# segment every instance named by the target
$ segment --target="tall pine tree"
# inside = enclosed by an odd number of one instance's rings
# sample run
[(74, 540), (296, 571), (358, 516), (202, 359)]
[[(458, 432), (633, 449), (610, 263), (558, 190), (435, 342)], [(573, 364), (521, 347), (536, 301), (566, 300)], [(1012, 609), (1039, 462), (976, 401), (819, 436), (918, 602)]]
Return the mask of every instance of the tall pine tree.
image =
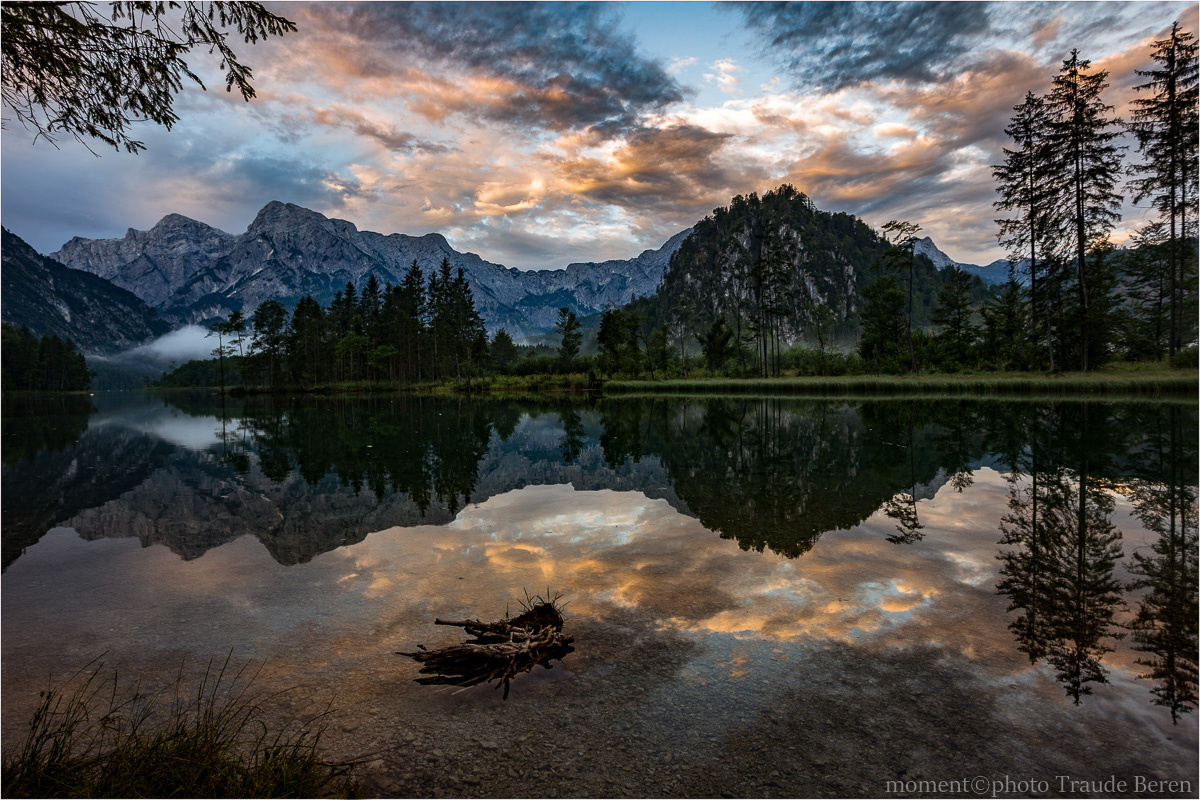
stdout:
[(1100, 327), (1092, 312), (1093, 299), (1089, 292), (1088, 254), (1095, 245), (1106, 240), (1119, 216), (1118, 211), (1122, 197), (1115, 191), (1121, 170), (1121, 147), (1113, 142), (1120, 134), (1120, 119), (1112, 116), (1113, 108), (1102, 101), (1100, 94), (1107, 86), (1107, 71), (1092, 71), (1090, 62), (1079, 57), (1078, 50), (1073, 50), (1055, 78), (1046, 103), (1051, 120), (1048, 143), (1056, 158), (1051, 189), (1055, 192), (1060, 250), (1065, 258), (1074, 258), (1080, 369), (1086, 371), (1090, 368), (1089, 355), (1093, 350), (1091, 339), (1093, 327)]
[[(995, 220), (1000, 228), (998, 240), (1008, 247), (1008, 257), (1014, 265), (1025, 259), (1029, 261), (1031, 325), (1035, 342), (1039, 337), (1038, 280), (1043, 267), (1044, 253), (1051, 229), (1053, 154), (1049, 146), (1050, 120), (1044, 99), (1028, 91), (1024, 101), (1013, 109), (1015, 113), (1005, 132), (1015, 143), (1015, 149), (1004, 148), (1005, 163), (992, 167), (1001, 198), (993, 204), (996, 208), (1013, 216)], [(1046, 319), (1043, 325), (1050, 370), (1054, 369), (1054, 347), (1050, 337), (1051, 327)]]
[(1198, 73), (1196, 36), (1184, 30), (1175, 22), (1168, 37), (1155, 43), (1151, 57), (1158, 66), (1149, 70), (1137, 70), (1137, 74), (1150, 80), (1134, 88), (1139, 92), (1150, 91), (1151, 95), (1134, 99), (1130, 130), (1135, 134), (1144, 162), (1131, 166), (1131, 173), (1144, 175), (1131, 183), (1136, 204), (1149, 197), (1169, 231), (1167, 254), (1170, 287), (1168, 353), (1173, 356), (1182, 341), (1182, 295), (1185, 285), (1179, 274), (1184, 258), (1181, 245), (1187, 240), (1187, 210), (1196, 197), (1197, 161), (1197, 137)]
[(916, 235), (921, 229), (919, 225), (907, 221), (891, 220), (883, 226), (884, 235), (892, 246), (886, 251), (884, 258), (885, 263), (889, 268), (902, 274), (908, 272), (905, 281), (907, 300), (905, 316), (907, 345), (911, 372), (917, 372), (917, 365), (912, 333), (913, 317), (913, 301)]

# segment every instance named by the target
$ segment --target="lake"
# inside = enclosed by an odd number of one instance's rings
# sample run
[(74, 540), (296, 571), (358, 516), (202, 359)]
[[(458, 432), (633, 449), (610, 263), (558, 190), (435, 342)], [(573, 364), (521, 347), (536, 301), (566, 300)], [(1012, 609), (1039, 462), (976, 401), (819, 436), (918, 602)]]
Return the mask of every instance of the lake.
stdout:
[[(259, 671), (255, 687), (274, 693), (267, 712), (283, 724), (329, 711), (325, 749), (334, 760), (352, 759), (370, 796), (549, 796), (1195, 796), (1197, 792), (1197, 408), (1195, 402), (676, 398), (486, 400), (421, 396), (220, 399), (210, 394), (117, 394), (3, 400), (2, 723), (5, 748), (18, 741), (48, 677), (63, 679), (95, 659), (152, 687), (226, 657)], [(516, 677), (508, 700), (492, 687), (418, 686), (419, 665), (395, 652), (454, 644), (463, 634), (433, 619), (499, 618), (545, 592), (562, 593), (575, 651), (549, 668)]]

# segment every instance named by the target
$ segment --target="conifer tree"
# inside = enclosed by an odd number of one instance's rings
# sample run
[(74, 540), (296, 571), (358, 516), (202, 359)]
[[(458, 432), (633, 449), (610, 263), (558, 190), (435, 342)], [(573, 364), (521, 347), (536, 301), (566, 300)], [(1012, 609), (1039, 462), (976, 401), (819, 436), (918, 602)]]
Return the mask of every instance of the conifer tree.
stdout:
[(1133, 359), (1162, 359), (1168, 352), (1171, 332), (1172, 274), (1174, 265), (1171, 261), (1172, 250), (1166, 225), (1161, 220), (1152, 222), (1131, 238), (1132, 248), (1123, 261), (1125, 284), (1128, 288), (1128, 329), (1124, 337), (1126, 355)]
[(639, 341), (641, 334), (642, 317), (632, 308), (625, 311), (625, 335), (623, 345), (621, 350), (622, 368), (627, 369), (636, 375), (641, 372), (643, 365), (643, 353)]
[(210, 326), (205, 338), (210, 338), (214, 335), (218, 337), (218, 347), (212, 350), (211, 355), (217, 356), (219, 364), (220, 386), (220, 392), (223, 394), (225, 390), (225, 358), (231, 355), (232, 346), (225, 343), (224, 339), (227, 333), (227, 322), (216, 322)]
[(1136, 136), (1139, 150), (1146, 161), (1131, 166), (1130, 172), (1144, 176), (1132, 182), (1135, 204), (1149, 197), (1168, 229), (1167, 253), (1170, 289), (1169, 296), (1170, 328), (1168, 338), (1168, 353), (1172, 356), (1181, 345), (1182, 298), (1185, 282), (1179, 279), (1179, 267), (1184, 264), (1183, 244), (1188, 238), (1187, 212), (1196, 199), (1198, 124), (1197, 120), (1198, 90), (1197, 43), (1195, 35), (1181, 29), (1176, 20), (1168, 37), (1155, 43), (1151, 57), (1158, 67), (1148, 70), (1137, 70), (1137, 74), (1150, 80), (1134, 88), (1140, 92), (1150, 90), (1150, 96), (1135, 99), (1129, 128)]
[[(1028, 91), (1024, 101), (1013, 109), (1015, 113), (1005, 132), (1016, 144), (1015, 149), (1004, 148), (1005, 164), (992, 166), (1001, 198), (993, 204), (1000, 211), (1011, 212), (1014, 216), (996, 220), (1000, 228), (998, 236), (1000, 243), (1008, 247), (1008, 257), (1014, 265), (1027, 258), (1029, 262), (1031, 321), (1034, 340), (1038, 338), (1039, 275), (1044, 268), (1044, 251), (1048, 247), (1052, 224), (1053, 197), (1052, 193), (1053, 153), (1049, 146), (1050, 120), (1044, 99)], [(1053, 344), (1049, 339), (1051, 327), (1047, 322), (1044, 326), (1050, 370), (1054, 371)]]
[(714, 371), (722, 369), (730, 357), (735, 354), (737, 347), (735, 340), (735, 332), (728, 328), (725, 317), (717, 317), (703, 336), (697, 335), (695, 338), (700, 345), (708, 369)]
[(429, 276), (428, 297), (430, 323), (431, 363), (432, 374), (435, 378), (444, 376), (447, 372), (447, 364), (452, 362), (451, 346), (450, 342), (453, 323), (452, 318), (453, 313), (451, 295), (453, 278), (448, 258), (443, 258), (438, 270)]
[(481, 364), (486, 357), (486, 333), (483, 320), (475, 306), (473, 294), (462, 267), (458, 267), (455, 277), (450, 285), (450, 305), (453, 325), (449, 331), (452, 350), (454, 354), (455, 376), (462, 377), (464, 368), (470, 374), (476, 364)]
[(580, 331), (580, 324), (575, 313), (566, 307), (561, 307), (554, 330), (562, 337), (559, 352), (560, 371), (564, 373), (570, 372), (572, 366), (579, 355), (582, 344), (582, 335)]
[(931, 322), (942, 327), (941, 339), (946, 343), (958, 366), (965, 366), (968, 362), (969, 352), (976, 338), (976, 330), (972, 320), (973, 314), (970, 291), (970, 275), (956, 265), (947, 266), (945, 281), (938, 291), (936, 303)]
[(325, 312), (311, 295), (306, 295), (297, 304), (293, 311), (286, 335), (285, 351), (291, 380), (303, 385), (310, 385), (325, 377), (326, 362), (324, 342), (327, 336)]
[(383, 297), (383, 291), (375, 274), (371, 272), (362, 290), (358, 305), (358, 314), (362, 321), (362, 332), (371, 339), (373, 344), (378, 344), (376, 327), (382, 311)]
[(980, 309), (983, 329), (982, 334), (984, 358), (996, 366), (1005, 369), (1023, 368), (1031, 362), (1027, 350), (1031, 345), (1028, 338), (1030, 326), (1026, 323), (1026, 305), (1020, 285), (1011, 278), (1004, 286), (996, 300), (985, 304)]
[(1105, 240), (1119, 217), (1118, 209), (1122, 198), (1115, 190), (1121, 170), (1121, 147), (1113, 142), (1119, 136), (1121, 120), (1111, 115), (1113, 108), (1102, 101), (1100, 94), (1108, 85), (1106, 71), (1091, 71), (1091, 63), (1079, 57), (1078, 50), (1073, 50), (1055, 78), (1046, 103), (1051, 120), (1048, 144), (1056, 158), (1051, 187), (1057, 201), (1056, 218), (1061, 236), (1059, 244), (1063, 256), (1074, 259), (1076, 296), (1079, 307), (1078, 327), (1080, 370), (1090, 369), (1089, 354), (1093, 352), (1092, 328), (1099, 325), (1093, 317), (1089, 287), (1088, 253), (1094, 245)]
[(906, 326), (906, 337), (911, 371), (916, 373), (917, 367), (912, 332), (914, 278), (916, 234), (921, 230), (919, 225), (907, 221), (891, 220), (883, 226), (884, 233), (891, 246), (884, 256), (886, 266), (902, 274), (907, 270), (907, 278), (905, 282), (906, 302), (905, 320)]
[(274, 300), (268, 300), (259, 305), (252, 316), (251, 324), (254, 329), (252, 344), (252, 350), (261, 355), (265, 362), (269, 385), (275, 387), (282, 362), (281, 357), (283, 349), (286, 313), (282, 305)]
[(402, 350), (405, 375), (406, 380), (421, 380), (423, 359), (422, 350), (427, 333), (427, 323), (428, 305), (425, 290), (425, 280), (423, 272), (415, 258), (402, 280), (397, 298), (398, 328), (398, 336)]
[(612, 375), (622, 367), (622, 352), (626, 334), (626, 329), (623, 311), (609, 306), (602, 311), (597, 338), (597, 344), (599, 351), (601, 369), (607, 374)]
[(904, 321), (905, 295), (890, 275), (885, 275), (863, 288), (862, 332), (859, 344), (860, 355), (873, 371), (893, 372), (903, 370), (903, 360)]
[(511, 337), (504, 328), (500, 328), (494, 336), (489, 348), (493, 369), (502, 374), (506, 374), (511, 366), (519, 358), (519, 352)]

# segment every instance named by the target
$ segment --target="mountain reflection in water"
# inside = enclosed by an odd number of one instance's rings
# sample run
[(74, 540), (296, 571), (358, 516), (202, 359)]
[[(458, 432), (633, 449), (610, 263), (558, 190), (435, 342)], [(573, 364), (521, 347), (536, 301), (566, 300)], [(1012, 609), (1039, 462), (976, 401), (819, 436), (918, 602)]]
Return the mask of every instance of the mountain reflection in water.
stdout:
[[(191, 560), (250, 534), (280, 566), (305, 564), (385, 529), (448, 525), (475, 540), (456, 551), (463, 568), (566, 588), (605, 584), (572, 608), (637, 607), (683, 632), (854, 640), (903, 625), (903, 642), (957, 643), (963, 650), (1048, 665), (1074, 704), (1109, 680), (1115, 667), (1140, 676), (1173, 720), (1196, 706), (1197, 620), (1197, 417), (1194, 406), (1076, 402), (609, 399), (506, 401), (406, 396), (220, 399), (199, 394), (5, 404), (2, 557), (6, 570), (55, 525), (73, 528), (85, 541), (132, 536)], [(639, 520), (652, 517), (657, 537), (688, 516), (741, 549), (784, 557), (747, 563), (717, 583), (695, 583), (692, 573), (717, 552), (682, 544), (671, 550), (642, 536)], [(936, 628), (951, 596), (969, 606), (999, 601), (1010, 638), (1001, 644), (957, 622)], [(495, 516), (517, 518), (540, 504), (553, 511), (525, 529), (494, 530)], [(569, 517), (580, 498), (553, 487), (566, 484), (575, 492), (638, 492), (641, 503), (600, 493)], [(571, 531), (570, 548), (548, 535), (555, 525)], [(370, 592), (383, 592), (393, 577), (374, 575)], [(1128, 546), (1121, 534), (1136, 527), (1140, 545)], [(827, 537), (833, 531), (856, 531), (853, 538)], [(373, 556), (358, 554), (364, 575)]]

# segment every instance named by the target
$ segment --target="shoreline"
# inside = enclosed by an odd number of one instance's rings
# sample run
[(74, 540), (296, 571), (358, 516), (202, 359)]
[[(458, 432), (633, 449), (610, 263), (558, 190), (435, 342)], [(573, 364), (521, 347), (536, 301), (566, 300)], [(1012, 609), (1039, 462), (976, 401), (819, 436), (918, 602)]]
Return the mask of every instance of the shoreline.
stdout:
[[(225, 390), (230, 397), (267, 394), (375, 394), (399, 392), (417, 394), (591, 394), (600, 396), (673, 395), (701, 396), (740, 395), (760, 397), (781, 396), (853, 397), (878, 395), (900, 399), (912, 397), (1008, 395), (1050, 397), (1083, 395), (1153, 397), (1188, 400), (1200, 399), (1200, 373), (1196, 370), (1146, 370), (1123, 369), (1080, 373), (984, 373), (980, 374), (910, 375), (788, 376), (769, 378), (708, 377), (674, 378), (623, 378), (589, 381), (586, 375), (510, 377), (487, 377), (467, 382), (421, 383), (336, 384), (307, 387), (252, 388), (234, 387)], [(199, 389), (219, 391), (218, 387), (150, 387), (151, 391), (193, 391)]]

